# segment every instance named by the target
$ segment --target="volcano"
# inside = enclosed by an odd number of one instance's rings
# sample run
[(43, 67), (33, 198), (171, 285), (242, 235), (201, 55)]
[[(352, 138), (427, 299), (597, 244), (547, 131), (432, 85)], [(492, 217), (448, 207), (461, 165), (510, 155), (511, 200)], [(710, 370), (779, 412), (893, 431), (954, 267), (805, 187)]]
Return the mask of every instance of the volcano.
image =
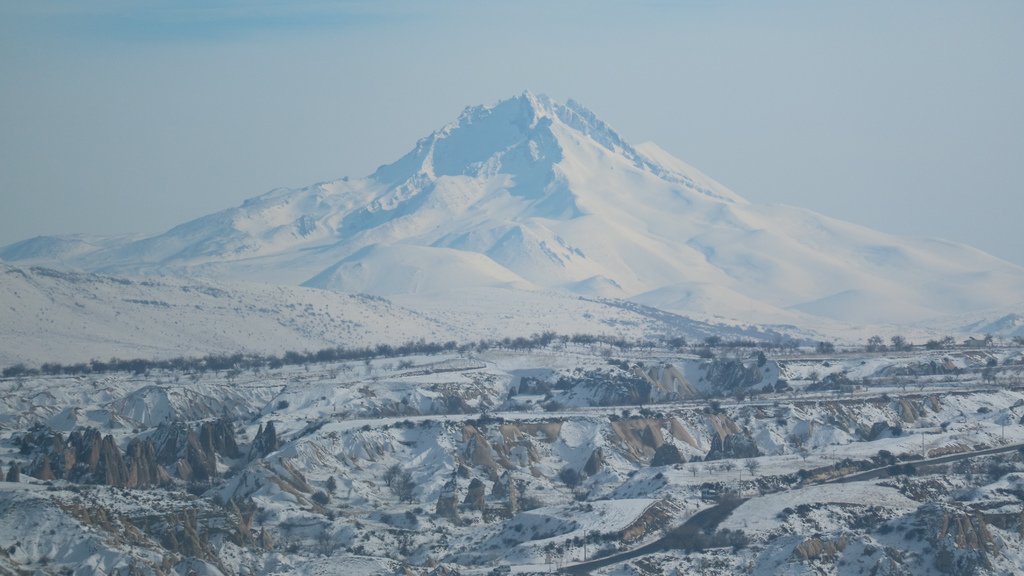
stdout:
[(1020, 304), (1024, 290), (1024, 269), (970, 247), (940, 240), (902, 238), (795, 207), (753, 204), (652, 143), (633, 146), (592, 112), (573, 100), (563, 103), (528, 92), (493, 105), (469, 107), (454, 121), (419, 141), (407, 155), (364, 178), (344, 178), (299, 189), (278, 189), (148, 238), (74, 243), (73, 249), (54, 250), (70, 242), (37, 238), (0, 249), (5, 261), (53, 265), (103, 273), (178, 275), (296, 285), (349, 292), (443, 298), (463, 288), (482, 288), (566, 292), (588, 297), (626, 299), (679, 313), (717, 316), (755, 322), (807, 322), (811, 317), (854, 323), (908, 323)]

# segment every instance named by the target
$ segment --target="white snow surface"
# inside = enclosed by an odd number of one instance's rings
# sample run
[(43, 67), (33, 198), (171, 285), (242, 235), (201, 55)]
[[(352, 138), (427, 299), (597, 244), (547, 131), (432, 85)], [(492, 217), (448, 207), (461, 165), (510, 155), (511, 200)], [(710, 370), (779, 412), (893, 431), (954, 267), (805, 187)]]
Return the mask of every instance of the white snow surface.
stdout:
[[(526, 92), (491, 106), (468, 107), (458, 119), (419, 141), (411, 152), (365, 178), (337, 180), (294, 190), (279, 189), (148, 238), (107, 241), (80, 238), (37, 238), (0, 249), (0, 259), (25, 265), (42, 264), (121, 274), (179, 274), (384, 294), (430, 294), (435, 301), (450, 298), (451, 290), (475, 287), (532, 287), (595, 296), (628, 298), (701, 318), (718, 317), (763, 323), (887, 323), (938, 322), (941, 317), (1005, 310), (1002, 317), (1022, 311), (1023, 268), (965, 246), (944, 241), (901, 238), (794, 207), (754, 205), (653, 144), (634, 147), (588, 110), (572, 100), (564, 104)], [(1019, 330), (1020, 322), (1005, 321), (1010, 331)]]
[[(0, 367), (17, 363), (80, 362), (118, 358), (162, 358), (242, 353), (281, 354), (287, 351), (314, 351), (329, 347), (361, 348), (381, 344), (395, 345), (421, 339), (430, 342), (459, 342), (527, 336), (544, 332), (600, 334), (632, 339), (679, 333), (697, 339), (713, 333), (745, 335), (743, 330), (709, 324), (637, 306), (624, 308), (618, 302), (584, 298), (555, 291), (525, 290), (510, 286), (452, 288), (437, 298), (444, 275), (438, 274), (420, 284), (424, 292), (383, 297), (283, 285), (179, 279), (167, 277), (130, 278), (39, 268), (21, 268), (0, 264)], [(414, 270), (384, 267), (380, 273), (397, 277)], [(484, 259), (480, 255), (458, 253), (461, 260)]]
[[(761, 369), (770, 381), (783, 376), (801, 391), (812, 374), (837, 370), (875, 383), (872, 388), (844, 394), (805, 392), (742, 400), (722, 398), (715, 414), (704, 399), (645, 405), (577, 405), (554, 411), (519, 403), (512, 393), (526, 376), (553, 384), (563, 377), (612, 373), (600, 346), (555, 345), (538, 351), (492, 350), (291, 366), (242, 373), (208, 372), (195, 377), (170, 371), (0, 378), (0, 460), (22, 464), (19, 483), (0, 483), (0, 537), (9, 556), (0, 556), (0, 570), (18, 568), (56, 574), (66, 567), (81, 567), (76, 574), (111, 573), (135, 563), (158, 564), (162, 557), (158, 542), (135, 544), (116, 531), (83, 521), (82, 511), (97, 509), (136, 519), (195, 509), (216, 528), (230, 511), (216, 502), (252, 500), (259, 510), (259, 526), (273, 535), (274, 550), (235, 546), (220, 529), (210, 534), (224, 571), (196, 559), (182, 560), (170, 574), (233, 574), (393, 574), (408, 568), (424, 573), (430, 560), (457, 566), (462, 573), (485, 574), (500, 564), (519, 572), (548, 573), (554, 563), (578, 562), (619, 545), (632, 549), (659, 537), (659, 528), (676, 526), (713, 503), (702, 500), (702, 488), (709, 482), (736, 489), (749, 499), (718, 527), (743, 530), (753, 542), (746, 550), (726, 550), (743, 566), (717, 573), (806, 573), (811, 566), (792, 559), (792, 548), (807, 537), (850, 535), (848, 558), (861, 558), (858, 541), (877, 542), (877, 526), (850, 528), (851, 519), (864, 511), (907, 524), (929, 497), (900, 489), (900, 478), (798, 487), (772, 492), (773, 479), (830, 464), (842, 458), (867, 459), (885, 449), (897, 455), (957, 448), (962, 451), (1024, 442), (1024, 391), (996, 385), (1020, 380), (1019, 349), (944, 352), (961, 372), (937, 379), (925, 373), (907, 387), (889, 376), (940, 358), (938, 352), (815, 358), (773, 358)], [(259, 429), (274, 423), (281, 446), (264, 457), (219, 460), (222, 478), (198, 499), (181, 489), (130, 490), (55, 482), (42, 484), (29, 473), (31, 457), (21, 453), (15, 439), (37, 422), (65, 431), (91, 424), (122, 446), (156, 432), (155, 425), (172, 419), (196, 423), (221, 416), (231, 418), (243, 455)], [(485, 520), (482, 512), (462, 506), (458, 522), (434, 514), (439, 497), (452, 481), (460, 503), (474, 481), (485, 483), (488, 507), (505, 501), (494, 493), (495, 479), (516, 480), (523, 507), (511, 516)], [(972, 485), (958, 484), (948, 498), (1019, 516), (1023, 473), (1016, 471)], [(720, 460), (700, 460), (725, 428), (748, 434), (760, 452), (756, 473), (738, 461), (728, 470)], [(669, 363), (697, 385), (707, 386), (709, 361), (662, 350), (656, 353), (626, 352), (624, 358), (650, 366)], [(1017, 529), (989, 528), (1007, 543), (992, 575), (1020, 561)], [(381, 480), (394, 464), (411, 473), (412, 500), (403, 502)], [(600, 449), (601, 468), (572, 489), (559, 478), (563, 469), (579, 470)], [(654, 442), (674, 444), (688, 462), (653, 467)], [(921, 545), (895, 533), (881, 542), (922, 555)], [(863, 437), (875, 422), (901, 426), (903, 433)], [(989, 357), (1001, 367), (996, 383), (978, 381)], [(468, 408), (453, 415), (443, 397), (456, 395)], [(605, 538), (631, 527), (638, 539), (627, 543)], [(314, 493), (331, 491), (328, 504), (316, 505)], [(782, 522), (786, 508), (810, 507)], [(926, 482), (943, 483), (943, 471), (934, 471)], [(929, 574), (930, 562), (911, 574)], [(855, 569), (822, 573), (855, 574)]]
[(879, 485), (875, 482), (851, 482), (838, 487), (833, 485), (810, 486), (790, 491), (766, 495), (749, 500), (736, 509), (719, 527), (728, 529), (741, 530), (754, 535), (768, 533), (778, 529), (779, 524), (777, 516), (783, 509), (793, 506), (797, 503), (810, 504), (817, 503), (867, 505), (877, 506), (905, 513), (913, 512), (920, 504), (902, 495), (894, 488)]

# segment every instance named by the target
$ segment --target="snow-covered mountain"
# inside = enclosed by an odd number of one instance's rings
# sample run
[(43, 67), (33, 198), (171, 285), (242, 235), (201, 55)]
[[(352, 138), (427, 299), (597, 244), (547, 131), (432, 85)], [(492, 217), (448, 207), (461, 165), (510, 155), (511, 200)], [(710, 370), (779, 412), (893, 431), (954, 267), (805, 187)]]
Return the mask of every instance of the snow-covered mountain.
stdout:
[(0, 249), (0, 259), (122, 274), (180, 274), (383, 294), (437, 298), (459, 288), (491, 287), (564, 291), (589, 296), (624, 298), (683, 313), (763, 322), (809, 324), (820, 318), (853, 323), (902, 323), (1017, 306), (1024, 300), (1024, 269), (969, 247), (944, 241), (901, 238), (794, 207), (754, 205), (652, 144), (633, 146), (583, 106), (527, 93), (492, 105), (467, 108), (455, 121), (423, 139), (406, 156), (363, 179), (343, 179), (295, 190), (279, 189), (149, 238), (104, 244), (39, 238)]

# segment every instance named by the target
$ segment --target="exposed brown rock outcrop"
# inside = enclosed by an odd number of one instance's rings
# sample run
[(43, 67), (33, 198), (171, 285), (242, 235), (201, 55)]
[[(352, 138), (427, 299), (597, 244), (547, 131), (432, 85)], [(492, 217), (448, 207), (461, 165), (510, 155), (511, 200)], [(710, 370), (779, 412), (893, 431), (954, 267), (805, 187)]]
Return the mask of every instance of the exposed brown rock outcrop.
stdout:
[(458, 517), (457, 504), (457, 481), (455, 476), (453, 475), (441, 490), (435, 509), (435, 513), (439, 516), (454, 520)]
[(161, 545), (168, 550), (185, 557), (192, 557), (208, 561), (217, 566), (222, 566), (216, 553), (209, 541), (208, 535), (199, 526), (196, 511), (186, 510), (179, 513), (168, 514), (166, 521), (167, 530), (161, 541)]
[[(161, 424), (153, 437), (156, 459), (159, 464), (175, 469), (183, 481), (205, 481), (217, 476), (217, 455), (231, 458), (238, 457), (240, 453), (234, 438), (234, 431), (229, 421), (223, 420), (202, 423), (197, 430), (179, 422)], [(259, 434), (256, 440), (269, 443), (276, 449), (276, 435), (271, 428), (272, 424), (268, 424), (272, 434), (268, 435), (261, 430), (262, 438)]]
[(908, 399), (902, 398), (897, 401), (897, 411), (904, 422), (910, 423), (914, 422), (923, 416), (924, 412), (923, 406)]
[(712, 439), (712, 445), (704, 460), (709, 460), (744, 458), (749, 458), (761, 456), (761, 454), (753, 440), (748, 436), (744, 434), (729, 434), (723, 441), (717, 436)]
[(29, 470), (32, 475), (44, 480), (61, 479), (79, 483), (99, 484), (125, 488), (143, 488), (167, 484), (172, 480), (167, 468), (175, 470), (180, 478), (185, 481), (208, 480), (216, 475), (217, 454), (238, 454), (233, 435), (233, 430), (227, 421), (203, 423), (199, 433), (181, 423), (162, 424), (151, 437), (132, 438), (123, 453), (111, 435), (103, 435), (94, 428), (77, 429), (71, 432), (65, 441), (63, 435), (41, 426), (33, 428), (18, 440), (23, 454), (35, 454)]
[(915, 515), (923, 519), (936, 552), (934, 556), (934, 566), (940, 572), (950, 574), (973, 574), (992, 567), (988, 555), (998, 553), (1001, 548), (1001, 542), (993, 536), (983, 515), (979, 513), (971, 513), (948, 506), (933, 504), (927, 504), (918, 509)]
[(695, 448), (699, 448), (698, 442), (685, 426), (676, 418), (669, 418), (669, 429), (671, 434), (674, 438), (687, 444)]
[(103, 436), (92, 427), (73, 431), (65, 441), (62, 434), (51, 431), (35, 430), (31, 437), (22, 438), (24, 451), (27, 443), (34, 443), (28, 450), (36, 452), (36, 457), (31, 468), (33, 475), (44, 480), (61, 479), (82, 483), (102, 484), (119, 487), (134, 487), (129, 481), (128, 469), (121, 452), (111, 435)]
[(476, 477), (470, 483), (463, 504), (472, 509), (481, 511), (485, 509), (486, 505), (485, 496), (486, 498), (486, 491), (484, 483)]
[(488, 470), (493, 478), (497, 477), (498, 466), (495, 460), (495, 454), (490, 444), (481, 432), (475, 427), (471, 425), (466, 425), (463, 429), (463, 437), (465, 444), (464, 456), (467, 462), (475, 466), (480, 466)]
[(514, 515), (519, 509), (519, 490), (509, 472), (505, 471), (499, 478), (495, 480), (491, 492), (491, 496), (496, 499), (504, 499), (507, 504), (509, 512)]
[(645, 462), (654, 455), (654, 451), (664, 442), (664, 437), (661, 431), (661, 421), (652, 419), (622, 419), (611, 424), (612, 429), (616, 434), (617, 440), (623, 444), (629, 456), (638, 462)]
[[(234, 436), (234, 430), (229, 420), (225, 419), (221, 419), (213, 421), (203, 422), (200, 426), (198, 434), (201, 444), (205, 450), (221, 455), (228, 458), (237, 458), (241, 455)], [(274, 439), (276, 445), (276, 433)]]
[(831, 539), (820, 537), (812, 537), (805, 540), (796, 546), (793, 553), (795, 557), (805, 561), (810, 560), (826, 560), (833, 561), (838, 558), (847, 545), (847, 539), (844, 535), (837, 538)]
[(126, 456), (128, 464), (128, 478), (127, 483), (129, 487), (144, 487), (165, 485), (169, 483), (171, 479), (165, 468), (158, 463), (156, 457), (156, 451), (152, 441), (148, 439), (140, 440), (136, 438), (130, 441), (126, 450)]
[(189, 426), (177, 422), (170, 424), (161, 424), (154, 436), (158, 461), (164, 465), (173, 466), (181, 480), (188, 482), (210, 480), (217, 475), (217, 454), (202, 445), (195, 430)]

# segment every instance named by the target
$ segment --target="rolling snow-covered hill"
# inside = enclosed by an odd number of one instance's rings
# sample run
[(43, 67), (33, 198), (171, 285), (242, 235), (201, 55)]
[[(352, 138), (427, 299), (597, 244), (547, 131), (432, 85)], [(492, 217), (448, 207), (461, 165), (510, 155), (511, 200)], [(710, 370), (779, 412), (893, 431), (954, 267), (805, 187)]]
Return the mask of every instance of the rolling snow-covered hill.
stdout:
[(527, 93), (492, 105), (468, 108), (455, 121), (418, 142), (412, 151), (366, 178), (338, 180), (295, 190), (281, 189), (248, 200), (240, 206), (194, 220), (153, 237), (104, 242), (40, 237), (0, 249), (0, 259), (20, 264), (41, 264), (120, 274), (169, 274), (297, 285), (351, 292), (443, 298), (456, 289), (486, 287), (554, 290), (588, 296), (624, 298), (676, 312), (766, 323), (813, 324), (817, 319), (864, 324), (925, 322), (934, 318), (1018, 307), (1024, 298), (1024, 269), (969, 247), (944, 241), (901, 238), (794, 207), (754, 205), (652, 144), (632, 146), (585, 107)]
[(421, 339), (429, 342), (468, 341), (522, 337), (549, 331), (565, 334), (582, 333), (632, 339), (679, 335), (696, 340), (712, 334), (762, 338), (771, 337), (770, 333), (709, 324), (653, 309), (557, 293), (507, 288), (463, 288), (450, 293), (459, 305), (401, 294), (398, 300), (300, 287), (249, 283), (204, 281), (170, 278), (126, 278), (87, 273), (64, 272), (39, 267), (23, 268), (0, 264), (0, 367), (22, 362), (34, 365), (46, 362), (72, 363), (117, 358), (162, 358), (242, 353), (281, 354), (287, 351), (313, 351), (330, 347), (360, 348), (382, 344), (393, 345)]

